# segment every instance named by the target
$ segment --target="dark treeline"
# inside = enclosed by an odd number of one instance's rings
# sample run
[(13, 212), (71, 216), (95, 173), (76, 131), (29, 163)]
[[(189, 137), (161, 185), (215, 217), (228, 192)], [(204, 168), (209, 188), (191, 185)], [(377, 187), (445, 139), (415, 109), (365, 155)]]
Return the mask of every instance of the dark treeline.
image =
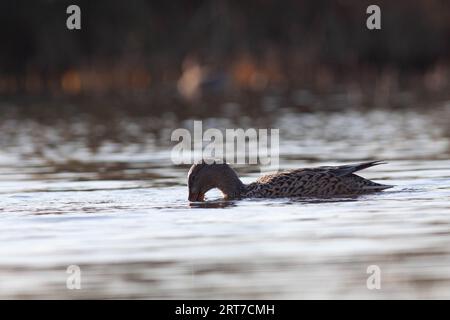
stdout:
[[(176, 1), (116, 0), (42, 1), (6, 0), (0, 2), (0, 95), (95, 95), (112, 92), (166, 94), (172, 90), (187, 100), (195, 100), (209, 92), (221, 92), (230, 97), (238, 97), (243, 90), (256, 91), (302, 89), (328, 90), (339, 85), (364, 91), (361, 86), (373, 87), (373, 82), (393, 84), (394, 88), (411, 85), (425, 86), (436, 91), (448, 89), (450, 46), (450, 2), (445, 0), (417, 0), (375, 1), (381, 8), (382, 30), (369, 31), (366, 27), (366, 8), (374, 1), (294, 1), (257, 0), (243, 1)], [(66, 7), (75, 3), (81, 7), (82, 30), (76, 31), (66, 29)]]

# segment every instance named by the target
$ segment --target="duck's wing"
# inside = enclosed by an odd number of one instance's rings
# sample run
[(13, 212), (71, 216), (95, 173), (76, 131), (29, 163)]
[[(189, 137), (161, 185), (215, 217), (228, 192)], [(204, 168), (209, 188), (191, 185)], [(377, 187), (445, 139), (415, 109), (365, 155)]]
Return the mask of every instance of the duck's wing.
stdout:
[(353, 173), (375, 165), (386, 164), (386, 162), (380, 161), (369, 161), (371, 162), (366, 162), (354, 164), (339, 166), (326, 166), (320, 167), (318, 168), (323, 169), (332, 173), (340, 177), (347, 176)]

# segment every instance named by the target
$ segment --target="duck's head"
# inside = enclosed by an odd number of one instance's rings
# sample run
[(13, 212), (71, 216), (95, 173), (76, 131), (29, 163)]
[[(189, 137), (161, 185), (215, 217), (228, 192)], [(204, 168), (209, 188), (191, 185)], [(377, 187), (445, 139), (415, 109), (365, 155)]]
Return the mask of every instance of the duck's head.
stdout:
[(202, 162), (203, 163), (194, 164), (190, 169), (188, 175), (189, 201), (204, 201), (204, 197), (206, 192), (217, 187), (223, 194), (225, 199), (233, 199), (239, 197), (242, 190), (243, 185), (236, 173), (227, 163), (213, 163), (209, 164)]

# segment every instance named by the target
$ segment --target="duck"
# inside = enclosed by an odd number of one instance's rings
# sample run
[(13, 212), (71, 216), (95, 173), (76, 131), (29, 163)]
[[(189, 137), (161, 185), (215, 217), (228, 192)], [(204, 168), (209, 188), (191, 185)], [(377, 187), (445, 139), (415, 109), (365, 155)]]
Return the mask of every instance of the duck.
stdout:
[(379, 184), (355, 174), (355, 172), (377, 165), (387, 163), (382, 161), (373, 161), (337, 166), (323, 166), (311, 168), (305, 168), (290, 170), (262, 176), (253, 183), (245, 184), (241, 181), (234, 169), (227, 163), (207, 162), (203, 161), (193, 164), (188, 173), (188, 187), (189, 191), (188, 198), (189, 202), (204, 202), (205, 194), (210, 190), (216, 188), (221, 191), (225, 200), (231, 200), (247, 198), (275, 198), (298, 197), (315, 197), (322, 198), (352, 196), (377, 192), (394, 187), (391, 185)]

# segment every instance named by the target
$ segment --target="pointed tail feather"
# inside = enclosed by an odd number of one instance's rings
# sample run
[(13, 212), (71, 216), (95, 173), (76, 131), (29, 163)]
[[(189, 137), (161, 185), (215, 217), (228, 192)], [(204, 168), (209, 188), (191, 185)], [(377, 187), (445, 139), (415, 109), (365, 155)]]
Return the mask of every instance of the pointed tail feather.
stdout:
[(353, 173), (364, 169), (370, 167), (377, 165), (384, 164), (386, 164), (386, 162), (380, 161), (371, 161), (369, 162), (360, 163), (356, 164), (346, 165), (334, 167), (326, 167), (324, 168), (329, 168), (332, 172), (338, 176), (346, 176)]

